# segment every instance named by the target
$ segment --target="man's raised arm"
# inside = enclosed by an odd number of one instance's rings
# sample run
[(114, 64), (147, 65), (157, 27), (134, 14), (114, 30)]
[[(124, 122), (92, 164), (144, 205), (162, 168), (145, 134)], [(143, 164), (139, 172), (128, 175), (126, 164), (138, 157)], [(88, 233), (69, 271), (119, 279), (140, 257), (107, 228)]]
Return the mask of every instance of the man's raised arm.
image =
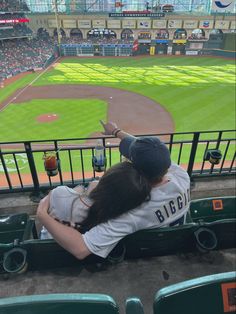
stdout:
[(100, 122), (104, 129), (104, 133), (103, 131), (102, 134), (107, 135), (112, 135), (122, 140), (123, 138), (128, 137), (132, 137), (134, 136), (126, 132), (119, 128), (115, 122), (110, 121), (106, 123), (104, 123), (101, 119)]
[(37, 211), (37, 216), (39, 220), (45, 227), (50, 233), (58, 244), (68, 251), (78, 259), (81, 260), (91, 254), (84, 241), (81, 233), (71, 227), (64, 225), (53, 218), (48, 214), (49, 204), (50, 206), (49, 199), (49, 195), (40, 201)]

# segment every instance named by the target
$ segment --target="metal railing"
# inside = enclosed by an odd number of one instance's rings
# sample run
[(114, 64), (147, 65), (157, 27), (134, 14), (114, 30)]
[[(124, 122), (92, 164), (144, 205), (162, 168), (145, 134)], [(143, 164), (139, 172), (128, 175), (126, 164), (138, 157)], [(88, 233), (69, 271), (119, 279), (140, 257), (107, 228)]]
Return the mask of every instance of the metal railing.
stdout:
[[(108, 168), (123, 159), (119, 152), (119, 140), (112, 137), (93, 137), (91, 138), (56, 139), (50, 140), (10, 142), (0, 142), (0, 193), (21, 192), (33, 192), (38, 195), (41, 191), (50, 189), (58, 185), (63, 185), (74, 186), (78, 184), (86, 184), (100, 174), (95, 172), (92, 166), (92, 160), (97, 140), (102, 138)], [(220, 131), (189, 132), (181, 133), (146, 134), (150, 136), (157, 136), (164, 141), (170, 150), (172, 161), (180, 165), (186, 169), (192, 180), (198, 177), (229, 176), (235, 175), (235, 130), (224, 130)], [(44, 165), (43, 157), (46, 152), (54, 152), (58, 161), (58, 174), (52, 177), (47, 175)], [(221, 159), (218, 164), (211, 164), (206, 157), (209, 150), (216, 150), (221, 152)]]

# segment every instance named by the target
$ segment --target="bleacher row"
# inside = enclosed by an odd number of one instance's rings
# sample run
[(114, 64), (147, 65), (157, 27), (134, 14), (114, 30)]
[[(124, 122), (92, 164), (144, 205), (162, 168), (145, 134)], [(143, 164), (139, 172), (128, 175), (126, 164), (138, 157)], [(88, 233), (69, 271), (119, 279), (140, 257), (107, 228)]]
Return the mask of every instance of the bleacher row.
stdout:
[[(198, 278), (178, 283), (158, 290), (153, 301), (153, 314), (211, 314), (236, 313), (236, 272), (228, 272)], [(24, 314), (28, 313), (33, 314), (79, 314), (117, 314), (121, 313), (116, 302), (111, 296), (102, 294), (67, 294), (55, 294), (33, 295), (5, 298), (0, 299), (0, 314)], [(140, 299), (136, 297), (131, 297), (126, 300), (125, 314), (144, 314), (145, 310)]]
[(54, 47), (53, 40), (47, 39), (36, 38), (31, 40), (25, 39), (3, 41), (0, 47), (0, 66), (1, 70), (0, 75), (0, 81), (7, 78), (15, 75), (19, 73), (28, 71), (37, 68), (42, 68), (47, 60), (50, 58), (54, 51)]
[(128, 259), (175, 254), (179, 252), (187, 252), (200, 251), (200, 253), (206, 253), (217, 249), (234, 248), (236, 232), (235, 224), (236, 220), (235, 205), (235, 197), (212, 198), (208, 198), (191, 201), (190, 211), (185, 224), (181, 226), (160, 228), (156, 228), (148, 230), (142, 230), (129, 235), (122, 240), (105, 260), (95, 255), (88, 256), (84, 261), (80, 261), (66, 251), (61, 247), (52, 239), (47, 239), (43, 240), (39, 239), (37, 228), (37, 223), (33, 217), (29, 217), (28, 213), (5, 214), (0, 216), (0, 273), (19, 273), (24, 272), (28, 269), (33, 270), (45, 269), (83, 265), (95, 265), (100, 264), (106, 266)]
[(25, 1), (21, 0), (4, 0), (0, 1), (0, 12), (20, 12), (29, 11), (29, 8)]

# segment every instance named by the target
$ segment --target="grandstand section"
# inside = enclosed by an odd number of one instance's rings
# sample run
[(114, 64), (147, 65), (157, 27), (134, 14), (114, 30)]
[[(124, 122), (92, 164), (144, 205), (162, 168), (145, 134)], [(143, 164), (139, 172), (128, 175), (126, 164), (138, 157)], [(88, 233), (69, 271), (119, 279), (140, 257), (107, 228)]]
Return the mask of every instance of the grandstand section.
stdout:
[[(0, 314), (28, 312), (38, 314), (43, 311), (72, 314), (81, 310), (85, 314), (109, 313), (124, 314), (212, 314), (235, 313), (236, 305), (235, 267), (236, 263), (235, 238), (235, 176), (236, 172), (235, 87), (235, 42), (236, 38), (235, 1), (225, 0), (148, 0), (1, 0), (0, 5)], [(121, 129), (135, 135), (158, 136), (169, 149), (172, 161), (186, 170), (190, 178), (191, 200), (189, 212), (183, 225), (144, 230), (125, 236), (106, 259), (92, 254), (82, 261), (73, 256), (52, 239), (42, 239), (40, 235), (41, 226), (35, 217), (39, 201), (55, 187), (66, 185), (72, 188), (80, 184), (86, 189), (91, 181), (98, 180), (106, 169), (123, 160), (119, 150), (119, 140), (114, 136), (101, 134), (103, 129), (98, 120), (117, 122)], [(97, 169), (93, 167), (98, 143), (103, 152), (104, 167)], [(169, 201), (170, 210), (175, 210)]]

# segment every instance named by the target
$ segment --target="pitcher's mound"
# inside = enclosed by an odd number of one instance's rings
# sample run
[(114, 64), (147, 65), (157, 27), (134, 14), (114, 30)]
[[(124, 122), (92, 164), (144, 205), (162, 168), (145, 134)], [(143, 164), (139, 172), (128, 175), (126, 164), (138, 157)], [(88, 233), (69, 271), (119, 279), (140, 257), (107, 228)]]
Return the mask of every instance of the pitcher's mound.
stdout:
[(44, 114), (37, 117), (36, 120), (40, 123), (46, 123), (54, 121), (58, 119), (58, 115), (53, 113), (46, 113), (48, 114)]

